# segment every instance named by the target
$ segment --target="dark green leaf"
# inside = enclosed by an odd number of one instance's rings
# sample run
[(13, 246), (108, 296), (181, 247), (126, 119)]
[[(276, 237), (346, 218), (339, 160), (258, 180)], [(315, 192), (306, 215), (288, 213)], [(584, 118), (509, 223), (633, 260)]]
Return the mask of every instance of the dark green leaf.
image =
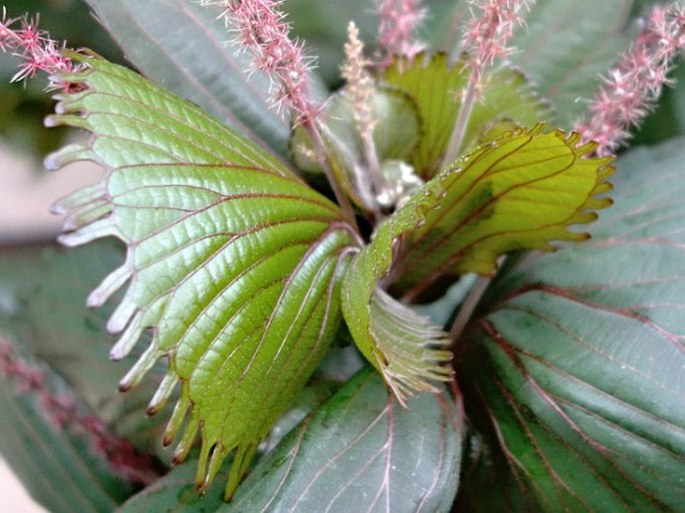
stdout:
[[(162, 512), (185, 513), (219, 513), (226, 505), (223, 499), (223, 493), (219, 487), (210, 488), (205, 495), (200, 495), (195, 484), (195, 474), (198, 462), (194, 459), (190, 459), (182, 464), (175, 467), (166, 475), (132, 497), (115, 511), (118, 513), (145, 513)], [(228, 479), (228, 468), (223, 468), (217, 475), (218, 479)]]
[(681, 63), (678, 67), (669, 74), (674, 83), (672, 87), (665, 87), (653, 112), (648, 115), (644, 122), (638, 127), (634, 127), (635, 136), (631, 141), (631, 145), (635, 146), (649, 144), (656, 144), (676, 136), (685, 135), (685, 64)]
[[(386, 72), (384, 78), (390, 86), (399, 88), (417, 103), (422, 124), (421, 140), (411, 162), (419, 175), (426, 179), (431, 178), (438, 172), (461, 104), (460, 93), (465, 89), (469, 75), (462, 61), (450, 66), (447, 54), (438, 54), (429, 59), (427, 55), (409, 62), (404, 59), (398, 60)], [(514, 126), (531, 126), (550, 119), (551, 113), (547, 105), (539, 99), (521, 73), (511, 69), (503, 68), (485, 77), (482, 87), (480, 100), (473, 109), (464, 139), (463, 149), (468, 149), (481, 142), (490, 129), (505, 121), (513, 122)]]
[(236, 464), (226, 492), (230, 495), (261, 438), (302, 387), (326, 349), (340, 319), (338, 287), (347, 249), (355, 240), (336, 206), (314, 191), (271, 156), (189, 104), (126, 69), (98, 59), (81, 57), (86, 69), (65, 77), (84, 91), (63, 96), (48, 124), (64, 124), (86, 129), (94, 134), (87, 144), (70, 146), (46, 159), (49, 166), (58, 167), (75, 160), (92, 159), (107, 169), (102, 182), (64, 198), (56, 208), (69, 212), (62, 241), (69, 245), (83, 244), (102, 237), (116, 236), (128, 244), (127, 261), (90, 294), (88, 304), (99, 307), (118, 289), (130, 280), (128, 290), (107, 324), (112, 333), (122, 333), (112, 352), (113, 358), (125, 357), (148, 328), (153, 332), (149, 346), (119, 385), (123, 389), (133, 388), (161, 356), (168, 359), (169, 369), (149, 407), (151, 412), (160, 411), (180, 381), (180, 398), (165, 434), (167, 444), (176, 437), (187, 414), (190, 418), (175, 454), (177, 461), (185, 458), (199, 431), (202, 441), (197, 480), (205, 489), (227, 455), (237, 448)]
[(256, 465), (231, 503), (222, 505), (217, 494), (200, 500), (194, 492), (191, 473), (183, 466), (129, 501), (118, 513), (132, 513), (158, 511), (173, 505), (178, 513), (198, 513), (202, 511), (214, 511), (218, 513), (258, 513), (295, 511), (318, 512), (342, 512), (359, 511), (392, 513), (449, 512), (456, 491), (460, 465), (461, 439), (464, 428), (461, 412), (447, 393), (423, 394), (409, 401), (409, 408), (403, 408), (389, 392), (376, 372), (369, 368), (363, 370), (337, 393), (332, 399), (292, 431), (274, 451)]
[(292, 22), (294, 33), (303, 39), (309, 52), (317, 57), (317, 68), (329, 84), (340, 83), (340, 72), (339, 65), (344, 59), (344, 45), (347, 40), (347, 26), (350, 21), (354, 21), (359, 28), (363, 38), (370, 43), (376, 35), (377, 17), (370, 7), (368, 0), (325, 1), (315, 0), (288, 0), (286, 7), (288, 14), (288, 21)]
[(4, 249), (0, 256), (0, 329), (21, 339), (23, 348), (43, 361), (49, 362), (52, 368), (72, 386), (76, 392), (115, 434), (131, 439), (138, 448), (147, 452), (152, 450), (164, 460), (170, 459), (169, 451), (160, 449), (159, 440), (165, 415), (152, 420), (144, 415), (149, 398), (163, 375), (163, 369), (155, 368), (155, 376), (131, 394), (120, 394), (116, 389), (124, 365), (132, 365), (140, 354), (131, 355), (120, 366), (112, 365), (108, 355), (112, 340), (104, 331), (105, 322), (112, 309), (88, 310), (83, 307), (87, 293), (95, 287), (106, 272), (123, 261), (122, 249), (108, 241), (100, 241), (85, 248), (59, 253), (51, 249)]
[(408, 402), (408, 408), (403, 408), (389, 392), (376, 372), (368, 368), (363, 370), (311, 418), (304, 421), (275, 451), (256, 466), (230, 505), (220, 511), (224, 513), (250, 512), (315, 511), (341, 512), (358, 511), (396, 513), (433, 512), (449, 512), (457, 487), (460, 462), (463, 419), (452, 398), (443, 390), (438, 394), (422, 394)]
[(180, 513), (198, 513), (203, 510), (223, 513), (312, 512), (316, 511), (341, 512), (360, 511), (394, 513), (425, 512), (437, 513), (449, 511), (457, 489), (461, 451), (461, 438), (464, 428), (463, 417), (448, 393), (424, 394), (410, 401), (408, 409), (402, 408), (374, 370), (364, 369), (312, 416), (306, 419), (270, 454), (254, 468), (231, 503), (222, 505), (217, 493), (201, 500), (193, 488), (191, 472), (183, 465), (126, 503), (117, 513), (139, 513), (170, 508)]
[[(199, 513), (223, 511), (226, 506), (222, 492), (218, 487), (211, 488), (202, 496), (195, 485), (195, 476), (197, 461), (192, 455), (188, 461), (176, 466), (165, 476), (149, 486), (122, 506), (118, 513), (129, 513), (157, 511), (173, 506), (173, 511), (177, 513)], [(315, 409), (325, 403), (342, 385), (338, 382), (328, 380), (324, 373), (318, 372), (313, 380), (297, 397), (289, 409), (275, 424), (259, 449), (260, 453), (273, 450), (289, 433), (298, 424)], [(219, 479), (225, 479), (229, 477), (230, 466), (231, 462), (227, 460), (218, 474)], [(336, 351), (329, 351), (328, 356)]]
[(77, 513), (108, 512), (134, 492), (134, 482), (147, 484), (156, 477), (149, 459), (137, 455), (128, 443), (111, 435), (74, 392), (60, 377), (44, 365), (24, 356), (11, 341), (0, 334), (0, 451), (34, 498), (52, 512)]
[(42, 360), (50, 362), (51, 366), (73, 386), (92, 408), (96, 408), (116, 392), (120, 370), (110, 364), (107, 354), (112, 340), (102, 330), (106, 317), (106, 312), (87, 310), (83, 308), (87, 292), (95, 286), (106, 271), (122, 263), (123, 257), (120, 249), (109, 243), (99, 243), (86, 250), (80, 249), (68, 255), (60, 254), (53, 250), (24, 250), (4, 251), (0, 257), (3, 273), (0, 279), (0, 290), (6, 307), (0, 310), (0, 325), (4, 330), (21, 337), (29, 351)]
[(517, 481), (516, 477), (510, 470), (506, 459), (499, 450), (497, 440), (483, 437), (471, 428), (465, 441), (464, 453), (462, 457), (462, 474), (458, 493), (453, 510), (455, 512), (482, 513), (540, 513), (540, 507), (526, 490), (522, 490)]
[(511, 43), (517, 50), (511, 58), (537, 86), (539, 93), (551, 102), (556, 110), (558, 123), (565, 129), (571, 128), (574, 121), (587, 112), (587, 102), (595, 96), (601, 83), (601, 75), (606, 73), (610, 67), (618, 61), (619, 53), (625, 51), (633, 34), (627, 28), (627, 21), (631, 10), (632, 0), (607, 0), (599, 2), (592, 0), (544, 0), (535, 3), (525, 18), (526, 26), (518, 30)]
[(564, 249), (555, 254), (526, 258), (494, 283), (484, 303), (492, 306), (460, 343), (457, 374), (466, 394), (468, 415), (499, 444), (522, 491), (538, 502), (537, 511), (620, 512), (680, 512), (685, 501), (685, 378), (685, 317), (681, 314), (685, 304), (685, 209), (682, 199), (685, 192), (683, 165), (685, 141), (681, 139), (654, 149), (634, 151), (620, 161), (616, 184), (616, 205), (592, 228), (593, 241)]
[(182, 0), (87, 0), (101, 21), (124, 50), (128, 58), (142, 73), (167, 89), (185, 97), (250, 138), (285, 155), (289, 131), (288, 124), (275, 110), (268, 107), (269, 78), (258, 72), (251, 73), (249, 79), (246, 71), (250, 66), (250, 56), (233, 43), (231, 33), (217, 17), (218, 11), (201, 6), (198, 2)]

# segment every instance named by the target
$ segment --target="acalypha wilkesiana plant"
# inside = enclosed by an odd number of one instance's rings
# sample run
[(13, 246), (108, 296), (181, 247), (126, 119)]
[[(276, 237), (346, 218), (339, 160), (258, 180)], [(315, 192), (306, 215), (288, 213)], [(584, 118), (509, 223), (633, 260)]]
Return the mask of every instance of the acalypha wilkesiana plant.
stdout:
[[(173, 92), (88, 50), (71, 50), (49, 38), (30, 17), (12, 18), (3, 10), (0, 46), (21, 60), (17, 81), (46, 70), (57, 104), (46, 125), (74, 127), (90, 133), (45, 158), (49, 170), (88, 159), (105, 169), (101, 180), (58, 201), (52, 210), (66, 215), (60, 243), (74, 247), (112, 236), (125, 244), (125, 259), (86, 298), (90, 308), (117, 303), (105, 327), (117, 338), (109, 356), (116, 361), (136, 355), (118, 388), (126, 392), (159, 375), (147, 413), (171, 412), (162, 436), (164, 445), (175, 444), (173, 473), (195, 468), (194, 484), (204, 495), (218, 474), (225, 474), (225, 503), (209, 497), (190, 500), (166, 477), (121, 506), (121, 512), (161, 510), (175, 505), (154, 495), (171, 489), (186, 511), (683, 511), (685, 463), (684, 337), (683, 229), (678, 152), (683, 142), (649, 158), (627, 153), (625, 168), (653, 166), (649, 183), (645, 172), (615, 171), (614, 156), (655, 103), (685, 42), (685, 7), (679, 2), (644, 7), (639, 26), (604, 35), (616, 47), (600, 80), (586, 62), (602, 41), (591, 38), (595, 6), (588, 2), (476, 0), (420, 4), (420, 0), (378, 0), (369, 6), (378, 22), (378, 37), (365, 46), (356, 23), (349, 22), (338, 89), (328, 93), (303, 43), (291, 36), (284, 12), (289, 3), (270, 0), (177, 0), (88, 2), (144, 75), (174, 77)], [(21, 357), (3, 334), (3, 369), (7, 383), (22, 379)], [(432, 35), (419, 36), (423, 22), (441, 27), (437, 12), (449, 13), (448, 46), (438, 49)], [(573, 76), (560, 76), (557, 59), (570, 69), (586, 98), (568, 102)], [(188, 47), (175, 47), (165, 34), (177, 27)], [(145, 59), (145, 52), (168, 56), (176, 68), (164, 75), (165, 60)], [(227, 61), (210, 64), (200, 49), (210, 47)], [(561, 34), (578, 36), (561, 43), (550, 33), (553, 22)], [(299, 424), (281, 424), (294, 410)], [(558, 56), (545, 56), (545, 37)], [(577, 229), (600, 218), (589, 234)], [(279, 439), (274, 424), (291, 433)]]

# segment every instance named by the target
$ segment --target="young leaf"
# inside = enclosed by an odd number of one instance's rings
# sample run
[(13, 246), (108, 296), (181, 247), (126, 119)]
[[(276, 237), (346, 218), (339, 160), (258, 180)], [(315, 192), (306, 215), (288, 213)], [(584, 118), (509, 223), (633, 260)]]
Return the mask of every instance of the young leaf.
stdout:
[(516, 249), (551, 249), (550, 242), (556, 240), (582, 240), (586, 235), (569, 232), (568, 225), (592, 221), (597, 216), (592, 210), (607, 206), (609, 201), (593, 197), (611, 188), (604, 180), (613, 170), (608, 159), (585, 158), (594, 146), (586, 145), (579, 147), (577, 134), (567, 135), (562, 132), (543, 133), (541, 125), (530, 131), (521, 130), (482, 146), (427, 183), (416, 192), (405, 206), (379, 225), (372, 242), (353, 258), (343, 282), (343, 313), (356, 343), (368, 360), (381, 371), (401, 399), (409, 389), (431, 390), (430, 379), (443, 379), (450, 374), (439, 365), (449, 359), (449, 352), (436, 349), (447, 344), (446, 335), (427, 320), (385, 293), (378, 282), (395, 280), (394, 289), (413, 298), (440, 276), (470, 272), (488, 274), (492, 272), (500, 255)]
[(422, 194), (433, 197), (433, 208), (427, 211), (420, 225), (404, 234), (401, 246), (403, 250), (392, 270), (394, 280), (393, 291), (408, 298), (415, 298), (441, 277), (469, 272), (487, 275), (493, 272), (498, 256), (514, 250), (550, 250), (552, 241), (576, 241), (585, 239), (587, 234), (570, 232), (569, 225), (587, 223), (596, 218), (595, 210), (609, 206), (610, 200), (595, 197), (612, 189), (606, 178), (614, 171), (609, 159), (594, 159), (587, 156), (593, 149), (592, 145), (578, 146), (579, 136), (558, 131), (545, 133), (542, 124), (531, 130), (520, 130), (483, 145), (457, 162), (426, 185), (415, 197), (420, 203)]
[[(450, 66), (447, 55), (437, 54), (431, 58), (416, 58), (411, 61), (400, 59), (386, 71), (384, 78), (387, 83), (409, 95), (416, 103), (423, 123), (420, 143), (411, 162), (419, 175), (426, 179), (432, 178), (437, 173), (448, 143), (450, 134), (460, 108), (460, 94), (465, 88), (468, 81), (468, 71), (462, 61)], [(463, 148), (468, 149), (481, 142), (488, 131), (503, 122), (513, 122), (515, 126), (532, 126), (539, 122), (551, 120), (551, 113), (548, 105), (541, 101), (521, 72), (507, 68), (503, 68), (485, 77), (479, 102), (474, 107), (465, 136)]]
[(405, 404), (407, 394), (411, 394), (412, 390), (434, 392), (438, 390), (430, 381), (450, 379), (451, 371), (442, 365), (450, 360), (452, 354), (443, 348), (448, 345), (447, 335), (429, 319), (396, 300), (383, 290), (379, 283), (386, 275), (392, 266), (395, 255), (396, 240), (403, 234), (417, 228), (428, 209), (433, 208), (438, 198), (417, 193), (412, 202), (379, 225), (370, 244), (355, 255), (343, 280), (342, 293), (342, 307), (346, 323), (357, 346), (371, 364), (381, 373), (400, 401)]
[(167, 357), (169, 369), (149, 407), (150, 412), (161, 410), (179, 381), (181, 395), (167, 428), (165, 443), (175, 438), (186, 416), (190, 417), (174, 457), (179, 461), (186, 457), (198, 432), (202, 440), (196, 484), (206, 490), (225, 457), (237, 448), (226, 496), (230, 496), (262, 437), (304, 383), (325, 351), (340, 320), (338, 286), (348, 248), (355, 239), (336, 206), (314, 191), (272, 157), (193, 106), (126, 69), (97, 59), (74, 55), (87, 69), (64, 77), (82, 92), (61, 95), (56, 114), (47, 119), (48, 124), (81, 127), (93, 133), (90, 142), (67, 147), (47, 159), (48, 167), (58, 167), (78, 159), (92, 159), (107, 169), (103, 180), (62, 200), (56, 209), (68, 211), (62, 243), (73, 246), (111, 235), (128, 244), (126, 262), (89, 295), (88, 305), (98, 307), (129, 280), (128, 290), (108, 322), (109, 332), (122, 334), (110, 354), (116, 359), (126, 356), (146, 329), (153, 331), (150, 345), (119, 385), (124, 391), (136, 385), (160, 357)]
[(685, 499), (685, 394), (683, 389), (685, 364), (685, 323), (682, 313), (685, 303), (685, 244), (683, 195), (685, 191), (683, 138), (653, 149), (634, 151), (618, 161), (616, 205), (592, 228), (593, 240), (549, 255), (533, 255), (510, 269), (494, 284), (483, 303), (493, 305), (460, 343), (457, 370), (465, 395), (469, 417), (493, 435), (523, 493), (539, 503), (535, 511), (568, 511), (613, 513), (619, 511), (680, 512)]
[[(365, 208), (376, 204), (376, 199), (364, 197), (363, 192), (367, 190), (369, 184), (361, 184), (358, 180), (368, 180), (365, 170), (364, 147), (358, 131), (355, 119), (355, 108), (348, 94), (342, 92), (334, 95), (328, 100), (320, 118), (322, 135), (327, 148), (329, 164), (346, 192), (358, 207)], [(374, 144), (379, 162), (406, 159), (419, 141), (420, 123), (415, 106), (409, 97), (397, 91), (379, 88), (375, 90), (371, 101), (374, 120), (377, 120), (373, 131)], [(298, 168), (305, 171), (322, 173), (323, 169), (315, 157), (314, 147), (308, 132), (302, 126), (294, 128), (290, 143), (292, 156)]]

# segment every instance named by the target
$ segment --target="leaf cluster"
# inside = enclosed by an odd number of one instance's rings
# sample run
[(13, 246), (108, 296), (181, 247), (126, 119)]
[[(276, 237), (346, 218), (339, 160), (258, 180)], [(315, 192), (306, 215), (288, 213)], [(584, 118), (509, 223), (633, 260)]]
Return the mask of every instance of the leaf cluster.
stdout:
[[(45, 477), (67, 468), (58, 483), (31, 482), (32, 493), (56, 511), (148, 511), (174, 507), (180, 511), (349, 511), (350, 503), (364, 511), (678, 511), (685, 499), (681, 477), (685, 468), (682, 297), (682, 140), (630, 152), (619, 160), (610, 204), (612, 160), (593, 156), (594, 145), (565, 130), (582, 109), (572, 98), (592, 96), (597, 76), (626, 44), (631, 1), (616, 0), (566, 16), (566, 2), (540, 1), (517, 40), (516, 68), (500, 67), (488, 75), (467, 126), (461, 157), (449, 166), (440, 164), (470, 71), (465, 62), (431, 50), (411, 61), (400, 59), (375, 76), (374, 107), (379, 117), (374, 140), (386, 184), (411, 171), (416, 180), (380, 209), (371, 208), (358, 174), (367, 164), (345, 92), (333, 93), (321, 115), (327, 163), (355, 208), (356, 219), (320, 184), (321, 162), (310, 158), (318, 143), (267, 108), (268, 77), (226, 71), (247, 67), (209, 10), (189, 1), (88, 1), (138, 69), (161, 85), (98, 57), (73, 52), (84, 68), (62, 77), (75, 87), (61, 95), (47, 125), (83, 129), (89, 138), (62, 148), (45, 160), (50, 169), (88, 159), (105, 168), (102, 180), (57, 202), (54, 211), (66, 214), (62, 244), (87, 247), (45, 257), (32, 250), (5, 253), (0, 284), (0, 357), (5, 424), (30, 426), (18, 440), (0, 437), (0, 447), (12, 463)], [(104, 327), (118, 337), (109, 355), (131, 366), (125, 376), (106, 362)], [(69, 396), (71, 418), (57, 423), (50, 403)], [(458, 333), (446, 333), (460, 307), (471, 314)], [(46, 445), (59, 447), (57, 464), (41, 468)], [(69, 488), (83, 505), (65, 504), (59, 490)], [(86, 313), (78, 306), (89, 289), (88, 306), (111, 307)], [(183, 27), (183, 42), (168, 30), (170, 22)], [(466, 7), (438, 1), (433, 12)], [(92, 440), (127, 449), (113, 455)], [(482, 299), (468, 291), (477, 274)], [(117, 383), (127, 394), (116, 398), (109, 392)], [(435, 20), (434, 45), (445, 35)], [(125, 249), (99, 240), (116, 237)], [(143, 410), (160, 420), (143, 423)], [(211, 483), (216, 479), (226, 483), (225, 493)], [(171, 456), (158, 442), (176, 447)]]

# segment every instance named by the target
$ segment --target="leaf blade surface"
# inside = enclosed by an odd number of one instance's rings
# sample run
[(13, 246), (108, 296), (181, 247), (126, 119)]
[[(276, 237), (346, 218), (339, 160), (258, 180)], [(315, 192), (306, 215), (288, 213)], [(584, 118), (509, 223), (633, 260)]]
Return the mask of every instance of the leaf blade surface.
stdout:
[[(181, 461), (187, 454), (198, 431), (203, 438), (197, 484), (207, 488), (224, 457), (235, 449), (247, 460), (259, 440), (305, 382), (324, 353), (340, 319), (337, 288), (347, 252), (355, 238), (335, 205), (314, 191), (270, 155), (189, 104), (122, 67), (86, 57), (85, 70), (68, 77), (84, 90), (63, 97), (49, 123), (81, 127), (94, 134), (88, 143), (67, 147), (47, 159), (53, 168), (78, 159), (92, 159), (107, 169), (103, 181), (63, 199), (56, 207), (69, 213), (61, 240), (68, 245), (79, 245), (101, 237), (116, 236), (128, 245), (126, 262), (92, 292), (87, 302), (98, 307), (128, 281), (128, 289), (108, 322), (108, 331), (121, 334), (111, 353), (115, 359), (127, 355), (145, 331), (153, 330), (151, 343), (119, 385), (123, 390), (135, 386), (160, 357), (168, 358), (169, 370), (148, 408), (154, 413), (162, 408), (180, 380), (181, 396), (167, 429), (165, 443), (175, 438), (187, 413), (189, 420), (174, 457)], [(245, 469), (238, 466), (227, 493), (237, 484), (237, 476)]]

